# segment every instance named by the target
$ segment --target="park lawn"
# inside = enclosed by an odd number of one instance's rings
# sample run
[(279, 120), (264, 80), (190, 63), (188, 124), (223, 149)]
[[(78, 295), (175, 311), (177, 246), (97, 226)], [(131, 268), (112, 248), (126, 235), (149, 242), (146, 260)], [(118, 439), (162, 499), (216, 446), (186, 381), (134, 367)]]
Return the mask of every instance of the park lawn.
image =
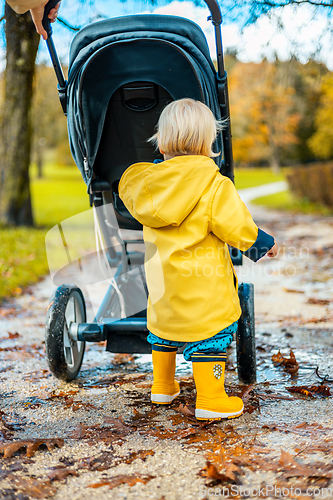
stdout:
[(251, 204), (264, 206), (267, 208), (278, 210), (289, 211), (296, 213), (318, 214), (323, 215), (332, 215), (332, 210), (320, 204), (311, 202), (305, 199), (300, 200), (294, 197), (290, 191), (284, 191), (271, 195), (261, 197), (251, 201)]
[(264, 184), (285, 180), (285, 169), (281, 171), (279, 175), (274, 174), (269, 168), (238, 168), (236, 167), (234, 172), (235, 182), (237, 189), (241, 189), (258, 186)]
[[(49, 272), (45, 246), (45, 238), (47, 231), (60, 222), (72, 216), (89, 209), (89, 198), (86, 191), (86, 187), (77, 168), (73, 167), (57, 167), (50, 161), (44, 168), (44, 177), (39, 180), (36, 176), (36, 170), (34, 166), (31, 170), (31, 194), (36, 227), (32, 228), (21, 227), (17, 228), (0, 228), (1, 245), (0, 250), (0, 303), (6, 297), (21, 294), (25, 287), (34, 283)], [(283, 175), (276, 176), (268, 168), (235, 169), (236, 185), (238, 189), (255, 186), (284, 179)]]
[(79, 172), (76, 167), (57, 167), (49, 163), (44, 170), (44, 175), (43, 179), (37, 179), (33, 169), (31, 177), (31, 195), (36, 227), (32, 228), (23, 227), (11, 228), (0, 227), (0, 234), (1, 243), (0, 250), (0, 303), (6, 297), (21, 294), (25, 287), (38, 281), (43, 276), (49, 272), (45, 246), (45, 236), (49, 229), (60, 222), (72, 216), (89, 209), (89, 198), (86, 192), (86, 187)]
[(79, 171), (76, 167), (57, 167), (51, 164), (44, 169), (44, 178), (38, 179), (32, 170), (32, 178), (31, 189), (33, 209), (36, 225), (50, 228), (62, 221), (72, 216), (89, 209), (89, 197), (87, 193), (87, 189)]

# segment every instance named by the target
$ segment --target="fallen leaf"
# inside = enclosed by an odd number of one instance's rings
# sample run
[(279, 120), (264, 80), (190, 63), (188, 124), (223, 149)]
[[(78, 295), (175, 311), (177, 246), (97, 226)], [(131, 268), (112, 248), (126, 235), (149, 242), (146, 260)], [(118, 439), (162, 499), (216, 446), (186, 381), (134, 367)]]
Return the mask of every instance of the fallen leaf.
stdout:
[(24, 381), (25, 380), (29, 380), (31, 382), (37, 382), (41, 379), (50, 377), (51, 375), (50, 371), (46, 369), (41, 369), (43, 370), (40, 370), (28, 373), (23, 376)]
[(307, 302), (309, 304), (311, 304), (325, 306), (329, 305), (331, 301), (327, 299), (323, 299), (309, 298)]
[(71, 395), (74, 395), (78, 393), (80, 391), (78, 390), (70, 390), (66, 392), (65, 391), (61, 391), (57, 393), (51, 393), (49, 396), (49, 398), (67, 398)]
[[(51, 484), (50, 480), (40, 480), (32, 478), (25, 478), (20, 476), (19, 478), (13, 478), (10, 483), (11, 487), (12, 495), (14, 495), (8, 498), (31, 498), (43, 499), (55, 496), (56, 488)], [(20, 492), (17, 497), (14, 492), (19, 492)]]
[(119, 353), (115, 354), (113, 359), (112, 360), (112, 364), (117, 366), (126, 364), (130, 363), (135, 360), (135, 356), (134, 356), (131, 354), (130, 354)]
[(182, 414), (187, 415), (194, 416), (195, 414), (195, 407), (191, 405), (185, 404), (186, 405), (180, 404), (178, 407), (178, 409)]
[[(132, 376), (124, 375), (117, 374), (110, 377), (95, 380), (83, 385), (87, 389), (92, 388), (96, 388), (109, 387), (110, 385), (119, 386), (126, 384), (134, 383), (137, 387), (141, 386), (136, 382), (141, 380), (145, 380), (147, 376), (146, 374)], [(148, 385), (151, 386), (151, 384)]]
[(133, 430), (134, 429), (130, 427), (124, 424), (124, 423), (120, 417), (118, 418), (106, 417), (104, 418), (105, 422), (111, 424), (118, 429), (123, 433), (127, 433)]
[[(13, 339), (21, 337), (21, 335), (17, 332), (14, 333), (8, 332), (8, 339)], [(5, 339), (0, 339), (3, 340)]]
[(286, 400), (290, 400), (293, 401), (296, 399), (291, 397), (275, 394), (273, 394), (261, 393), (258, 392), (256, 393), (259, 398), (266, 399)]
[(331, 316), (325, 316), (321, 318), (316, 318), (304, 319), (299, 322), (301, 324), (315, 323), (314, 324), (320, 323), (324, 323), (330, 321), (332, 321), (333, 317)]
[(0, 444), (0, 452), (4, 452), (4, 458), (10, 458), (18, 451), (22, 448), (26, 448), (26, 453), (27, 457), (32, 457), (36, 452), (41, 445), (45, 445), (50, 452), (55, 446), (62, 447), (64, 443), (64, 439), (37, 439), (35, 440), (26, 440), (3, 443)]
[(1, 308), (0, 306), (0, 316), (5, 317), (12, 315), (17, 315), (19, 311), (18, 309), (12, 307), (8, 308)]
[(73, 469), (69, 469), (68, 467), (64, 466), (56, 466), (58, 467), (54, 467), (47, 473), (47, 477), (51, 482), (54, 481), (61, 481), (67, 478), (68, 475), (77, 476), (78, 476), (78, 473)]
[(234, 464), (229, 464), (226, 468), (225, 473), (220, 473), (215, 465), (209, 461), (207, 461), (206, 465), (199, 473), (200, 476), (213, 480), (215, 484), (221, 484), (226, 483), (239, 484), (239, 481), (235, 474), (241, 472), (240, 468)]
[[(97, 483), (93, 483), (87, 486), (89, 488), (99, 488), (104, 486), (108, 486), (110, 483), (110, 481), (108, 480), (104, 480), (104, 481)], [(120, 482), (119, 484), (121, 484)]]
[(243, 400), (243, 403), (246, 403), (250, 397), (250, 394), (254, 386), (254, 384), (251, 384), (243, 390), (239, 397)]
[(287, 479), (293, 477), (303, 477), (307, 479), (314, 478), (318, 478), (331, 479), (333, 475), (330, 471), (333, 470), (333, 464), (327, 464), (317, 463), (307, 464), (303, 465), (298, 463), (291, 454), (286, 452), (287, 451), (281, 450), (281, 455), (279, 460), (279, 464), (283, 467), (284, 471), (282, 478)]
[(284, 357), (279, 350), (278, 354), (273, 354), (272, 357), (272, 361), (274, 365), (279, 366), (283, 366), (283, 368), (291, 374), (293, 374), (297, 373), (299, 369), (299, 365), (294, 354), (292, 350), (290, 350), (290, 357), (288, 358)]
[(116, 443), (120, 446), (123, 442), (122, 436), (118, 429), (111, 428), (107, 426), (101, 425), (88, 426), (81, 423), (69, 432), (69, 437), (76, 439), (82, 439), (87, 440), (91, 442), (102, 441), (110, 444), (112, 443)]
[(123, 462), (127, 464), (131, 464), (134, 460), (139, 459), (143, 460), (144, 461), (146, 460), (147, 456), (152, 456), (156, 453), (152, 450), (140, 450), (137, 452), (133, 452), (129, 454), (129, 456), (124, 458)]
[(87, 402), (77, 401), (73, 404), (74, 403), (73, 398), (70, 398), (66, 400), (65, 405), (67, 407), (71, 407), (72, 411), (78, 411), (79, 409), (83, 409), (87, 411), (89, 411), (92, 409), (100, 410), (101, 408), (102, 407), (98, 407), (92, 404)]
[(140, 474), (135, 475), (122, 475), (116, 476), (107, 480), (103, 480), (102, 482), (90, 484), (86, 487), (93, 488), (98, 488), (103, 486), (108, 485), (111, 490), (121, 484), (127, 484), (128, 486), (132, 486), (139, 482), (145, 484), (155, 477), (155, 476)]
[(312, 397), (320, 396), (325, 397), (331, 396), (330, 388), (324, 384), (322, 384), (318, 386), (302, 386), (286, 387), (287, 390), (292, 393), (297, 393)]

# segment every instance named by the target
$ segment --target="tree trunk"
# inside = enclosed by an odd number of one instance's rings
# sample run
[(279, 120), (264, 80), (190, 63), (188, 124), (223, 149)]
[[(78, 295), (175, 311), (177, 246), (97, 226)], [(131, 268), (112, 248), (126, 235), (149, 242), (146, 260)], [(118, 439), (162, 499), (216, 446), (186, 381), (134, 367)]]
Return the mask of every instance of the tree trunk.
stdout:
[(272, 126), (270, 127), (269, 128), (269, 135), (268, 140), (270, 153), (269, 156), (270, 168), (271, 166), (272, 171), (275, 175), (279, 175), (280, 173), (280, 165), (278, 149), (275, 138), (275, 131), (273, 126)]
[(37, 175), (40, 180), (43, 176), (43, 147), (38, 144), (37, 143), (36, 152)]
[(30, 114), (33, 89), (33, 79), (36, 55), (40, 37), (36, 32), (29, 12), (23, 15), (18, 15), (6, 4), (5, 8), (6, 28), (6, 43), (7, 47), (5, 79), (5, 97), (0, 132), (0, 217), (0, 222), (9, 225), (33, 225), (29, 180), (29, 168), (31, 148), (31, 125)]

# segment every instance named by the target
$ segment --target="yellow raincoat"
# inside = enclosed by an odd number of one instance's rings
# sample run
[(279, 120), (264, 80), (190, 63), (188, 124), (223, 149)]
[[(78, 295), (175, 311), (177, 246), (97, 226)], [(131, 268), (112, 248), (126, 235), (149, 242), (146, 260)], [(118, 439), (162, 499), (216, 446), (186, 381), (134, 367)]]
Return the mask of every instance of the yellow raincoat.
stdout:
[(190, 342), (202, 340), (211, 337), (237, 320), (241, 313), (237, 290), (237, 283), (228, 250), (228, 244), (243, 251), (249, 249), (257, 239), (258, 229), (245, 205), (241, 200), (232, 182), (226, 177), (221, 175), (214, 161), (206, 156), (190, 155), (176, 157), (160, 163), (138, 163), (131, 166), (124, 172), (119, 184), (119, 194), (128, 210), (142, 225), (146, 251), (145, 269), (149, 294), (147, 313), (148, 329), (157, 336), (169, 340)]

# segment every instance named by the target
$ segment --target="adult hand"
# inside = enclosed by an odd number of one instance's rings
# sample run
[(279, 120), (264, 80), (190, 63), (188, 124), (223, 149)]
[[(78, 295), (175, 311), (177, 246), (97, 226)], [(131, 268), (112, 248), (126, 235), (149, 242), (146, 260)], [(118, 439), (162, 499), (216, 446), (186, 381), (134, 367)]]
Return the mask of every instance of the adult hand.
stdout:
[[(43, 38), (45, 41), (47, 38), (47, 34), (43, 26), (42, 22), (44, 14), (44, 10), (45, 6), (48, 2), (48, 0), (46, 0), (38, 6), (30, 10), (31, 16), (36, 28), (36, 30)], [(60, 6), (60, 0), (59, 3), (52, 9), (51, 10), (48, 15), (50, 22), (55, 22), (57, 18), (58, 11)]]

